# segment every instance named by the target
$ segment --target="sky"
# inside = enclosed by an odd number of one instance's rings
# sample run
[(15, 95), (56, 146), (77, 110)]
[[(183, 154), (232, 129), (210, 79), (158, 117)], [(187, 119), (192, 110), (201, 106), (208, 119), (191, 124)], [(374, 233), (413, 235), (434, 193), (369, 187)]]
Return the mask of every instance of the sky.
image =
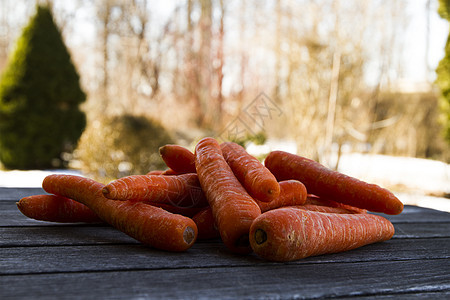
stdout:
[[(447, 21), (440, 18), (437, 12), (438, 0), (431, 0), (432, 5), (429, 14), (430, 20), (429, 33), (429, 51), (428, 56), (425, 60), (426, 49), (427, 29), (427, 17), (426, 4), (428, 0), (406, 0), (407, 6), (407, 11), (410, 17), (404, 38), (403, 65), (404, 72), (399, 79), (410, 83), (432, 81), (436, 78), (434, 71), (444, 54), (445, 43), (448, 35), (449, 25)], [(91, 12), (86, 10), (77, 12), (79, 23), (76, 27), (77, 29), (70, 42), (72, 45), (89, 44), (89, 40), (94, 39), (95, 30), (92, 23), (86, 22), (92, 18)], [(171, 13), (177, 1), (171, 0), (169, 1), (156, 1), (152, 3), (153, 9), (158, 12), (158, 16), (163, 23)], [(15, 7), (14, 9), (17, 16), (22, 15), (24, 19), (23, 24), (26, 24), (27, 14), (31, 13), (30, 7)], [(63, 1), (65, 8), (73, 6), (70, 1)], [(11, 8), (14, 7), (12, 1)]]
[[(439, 62), (444, 57), (444, 49), (449, 30), (449, 23), (437, 14), (438, 0), (431, 0), (431, 7), (429, 11), (429, 45), (428, 56), (426, 59), (427, 21), (427, 14), (426, 5), (428, 0), (407, 0), (407, 12), (410, 17), (409, 23), (406, 30), (403, 66), (404, 72), (399, 80), (411, 83), (418, 83), (435, 80), (436, 76), (434, 72)], [(168, 17), (174, 6), (166, 4), (168, 2), (156, 1), (155, 9), (159, 11), (162, 20)]]
[(404, 63), (405, 69), (405, 77), (410, 80), (416, 82), (424, 81), (428, 78), (434, 81), (435, 77), (434, 70), (444, 55), (444, 48), (448, 34), (449, 26), (448, 22), (440, 17), (437, 12), (437, 1), (434, 1), (430, 11), (430, 19), (429, 54), (427, 59), (431, 72), (428, 73), (425, 62), (426, 24), (427, 17), (426, 14), (426, 4), (427, 0), (408, 0), (408, 10), (411, 17), (410, 23), (407, 29), (407, 33), (405, 37), (405, 52), (404, 50), (405, 59)]

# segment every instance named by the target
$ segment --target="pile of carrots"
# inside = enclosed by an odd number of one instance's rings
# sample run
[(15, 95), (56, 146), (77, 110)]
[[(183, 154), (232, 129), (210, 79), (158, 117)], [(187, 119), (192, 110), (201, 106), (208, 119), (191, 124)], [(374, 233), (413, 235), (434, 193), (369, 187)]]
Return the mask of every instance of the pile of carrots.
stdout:
[(220, 238), (231, 252), (245, 254), (253, 252), (265, 259), (273, 261), (292, 261), (310, 256), (339, 252), (390, 239), (395, 232), (392, 223), (382, 216), (368, 213), (368, 211), (390, 214), (400, 214), (404, 206), (390, 191), (331, 170), (312, 160), (300, 156), (280, 151), (270, 152), (263, 164), (237, 144), (230, 142), (219, 144), (217, 140), (207, 137), (198, 142), (194, 153), (179, 145), (167, 145), (160, 148), (160, 155), (168, 167), (166, 171), (152, 171), (144, 175), (132, 175), (115, 180), (106, 185), (85, 177), (69, 175), (49, 175), (43, 181), (42, 187), (48, 194), (24, 197), (16, 204), (23, 214), (33, 219), (55, 222), (105, 222), (143, 243), (155, 248), (170, 251), (186, 251), (199, 239)]

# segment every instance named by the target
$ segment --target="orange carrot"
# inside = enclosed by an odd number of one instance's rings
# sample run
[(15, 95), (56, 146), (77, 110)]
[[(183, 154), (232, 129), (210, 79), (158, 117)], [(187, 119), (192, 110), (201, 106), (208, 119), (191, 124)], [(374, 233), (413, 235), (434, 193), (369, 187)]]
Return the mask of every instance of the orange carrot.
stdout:
[(300, 209), (325, 213), (351, 214), (360, 213), (362, 213), (354, 210), (350, 210), (342, 207), (335, 207), (319, 205), (311, 204), (302, 204), (304, 205), (288, 206), (286, 207), (294, 207)]
[(225, 159), (231, 168), (236, 177), (254, 199), (265, 202), (269, 202), (278, 197), (280, 193), (280, 187), (275, 177), (259, 160), (252, 156), (241, 146), (232, 142), (225, 142), (220, 145)]
[(322, 197), (332, 199), (337, 202), (339, 202), (371, 211), (389, 214), (399, 214), (403, 209), (403, 203), (398, 199), (389, 191), (377, 185), (364, 182), (357, 179), (329, 169), (317, 162), (300, 156), (281, 151), (274, 151), (269, 154), (265, 160), (265, 165), (275, 176), (279, 180), (295, 179), (301, 181), (306, 187), (309, 193)]
[(125, 200), (142, 201), (154, 203), (164, 203), (182, 207), (203, 207), (209, 204), (201, 189), (198, 177), (195, 173), (172, 176), (158, 175), (134, 175), (128, 176), (112, 181), (103, 188), (103, 192), (106, 198), (117, 200)]
[(305, 186), (300, 182), (296, 180), (288, 180), (279, 182), (280, 189), (280, 193), (278, 197), (273, 200), (269, 202), (264, 202), (256, 200), (261, 209), (261, 212), (264, 212), (273, 209), (286, 206), (301, 205), (305, 203), (307, 196), (307, 192)]
[(234, 175), (233, 172), (223, 157), (220, 146), (216, 140), (212, 138), (204, 138), (197, 144), (195, 152), (195, 163), (198, 176), (201, 186), (212, 209), (213, 215), (221, 237), (223, 242), (232, 252), (239, 253), (250, 253), (251, 249), (249, 243), (248, 236), (251, 224), (255, 218), (261, 214), (260, 209), (256, 202), (249, 196), (247, 192)]
[(100, 218), (114, 227), (143, 243), (159, 249), (171, 251), (184, 251), (191, 247), (195, 241), (197, 236), (197, 228), (195, 223), (189, 218), (179, 215), (171, 213), (159, 208), (139, 202), (127, 201), (118, 201), (110, 200), (104, 197), (102, 191), (104, 185), (93, 180), (84, 177), (69, 175), (49, 175), (44, 180), (42, 186), (46, 192), (70, 198), (80, 202), (84, 204), (97, 214)]
[(212, 210), (210, 207), (206, 207), (195, 215), (194, 215), (192, 219), (196, 223), (198, 230), (198, 240), (207, 239), (219, 238), (220, 234), (215, 224), (214, 217)]
[(169, 145), (171, 144), (160, 147), (159, 151), (162, 158), (168, 167), (173, 170), (179, 174), (190, 173), (196, 173), (195, 164), (195, 157), (193, 153), (187, 149), (181, 146), (177, 145)]
[(175, 171), (174, 170), (169, 168), (169, 169), (166, 170), (161, 173), (160, 175), (174, 175), (187, 174), (185, 173), (179, 173)]
[(160, 203), (144, 202), (146, 204), (161, 208), (165, 210), (174, 214), (178, 214), (191, 218), (204, 209), (206, 208), (204, 207), (185, 207), (168, 204), (164, 203)]
[(328, 207), (336, 208), (341, 209), (348, 212), (349, 213), (367, 213), (367, 210), (356, 207), (346, 204), (334, 201), (330, 199), (327, 199), (323, 197), (319, 197), (315, 195), (309, 194), (308, 193), (305, 203), (305, 205), (312, 205)]
[(27, 217), (43, 221), (67, 223), (75, 223), (79, 222), (88, 223), (98, 223), (102, 221), (94, 212), (85, 205), (65, 197), (54, 195), (45, 194), (43, 195), (35, 195), (22, 198), (19, 202), (16, 203), (19, 210)]
[(369, 214), (349, 214), (323, 213), (303, 210), (292, 207), (286, 207), (273, 210), (264, 213), (253, 222), (250, 232), (250, 243), (255, 253), (261, 257), (273, 261), (291, 261), (317, 255), (340, 252), (357, 248), (365, 245), (390, 239), (394, 233), (394, 228), (391, 222), (380, 216)]
[(161, 175), (166, 171), (162, 170), (154, 170), (150, 171), (147, 173), (145, 174), (148, 175)]

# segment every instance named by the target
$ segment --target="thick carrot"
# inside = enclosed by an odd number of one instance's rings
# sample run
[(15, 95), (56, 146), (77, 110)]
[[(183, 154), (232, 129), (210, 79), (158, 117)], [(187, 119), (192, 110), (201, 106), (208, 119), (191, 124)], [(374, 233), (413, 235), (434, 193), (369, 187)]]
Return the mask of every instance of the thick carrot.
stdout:
[(151, 171), (150, 171), (144, 175), (161, 175), (166, 171), (162, 170), (153, 170)]
[(146, 175), (179, 175), (179, 173), (178, 173), (173, 170), (169, 168), (170, 169), (164, 170), (153, 170), (145, 174)]
[(200, 186), (197, 174), (192, 173), (173, 176), (157, 175), (134, 175), (128, 176), (112, 181), (103, 188), (103, 192), (106, 198), (117, 200), (125, 200), (142, 201), (154, 203), (164, 203), (182, 207), (203, 207), (209, 205)]
[(325, 213), (330, 213), (347, 214), (364, 213), (353, 210), (348, 209), (341, 207), (335, 207), (319, 205), (311, 204), (304, 204), (302, 205), (290, 206), (300, 209)]
[(255, 218), (261, 214), (260, 209), (256, 202), (251, 198), (247, 192), (234, 175), (233, 172), (223, 157), (220, 146), (216, 140), (212, 138), (204, 138), (197, 144), (195, 152), (195, 161), (197, 173), (201, 186), (212, 209), (215, 221), (221, 236), (222, 240), (229, 250), (236, 253), (250, 253), (251, 251), (248, 236), (251, 224)]
[(377, 185), (367, 183), (357, 179), (329, 169), (317, 162), (300, 156), (281, 151), (274, 151), (269, 154), (265, 160), (265, 165), (276, 177), (279, 180), (295, 179), (301, 181), (306, 187), (309, 193), (322, 197), (328, 198), (332, 200), (371, 211), (389, 214), (399, 214), (403, 209), (403, 203), (389, 191)]
[(70, 198), (80, 202), (87, 206), (93, 211), (104, 221), (121, 231), (136, 239), (144, 244), (160, 249), (171, 251), (184, 251), (191, 247), (195, 241), (197, 236), (197, 228), (195, 223), (189, 218), (177, 214), (173, 214), (160, 208), (145, 204), (140, 202), (126, 201), (118, 201), (110, 200), (104, 197), (102, 191), (104, 185), (93, 180), (84, 177), (69, 175), (49, 175), (44, 180), (42, 186), (46, 192)]
[(67, 223), (75, 223), (79, 222), (88, 223), (98, 223), (102, 221), (92, 210), (85, 205), (71, 199), (65, 197), (54, 195), (45, 194), (43, 195), (34, 195), (22, 198), (16, 203), (19, 210), (26, 216), (30, 218), (43, 221)]
[(254, 199), (265, 202), (269, 202), (278, 197), (280, 193), (280, 187), (274, 175), (257, 159), (251, 155), (241, 146), (232, 142), (225, 142), (220, 145), (222, 150), (223, 155), (236, 177)]
[(173, 170), (179, 174), (190, 173), (196, 173), (195, 164), (195, 157), (193, 153), (187, 149), (181, 146), (177, 145), (173, 145), (169, 144), (159, 148), (159, 152), (162, 158), (168, 167)]
[(345, 211), (348, 211), (348, 213), (367, 213), (367, 210), (356, 207), (346, 204), (334, 201), (334, 200), (323, 198), (325, 197), (319, 197), (315, 195), (309, 194), (308, 193), (305, 203), (305, 205), (312, 205), (328, 207), (341, 209)]
[(193, 221), (196, 223), (198, 230), (198, 240), (207, 239), (219, 238), (220, 234), (215, 223), (214, 216), (210, 207), (207, 207), (202, 210), (192, 217)]
[[(161, 173), (160, 175), (179, 175), (184, 173), (179, 173), (175, 171), (174, 170), (169, 168), (169, 169), (166, 170)], [(185, 172), (184, 174), (186, 174)]]
[(255, 253), (261, 257), (273, 261), (291, 261), (317, 255), (340, 252), (357, 248), (365, 245), (390, 239), (394, 233), (394, 228), (391, 222), (381, 216), (370, 214), (347, 214), (325, 213), (304, 210), (292, 207), (286, 207), (273, 210), (264, 213), (253, 222), (250, 232), (250, 243)]
[(286, 206), (301, 205), (305, 203), (307, 196), (307, 191), (304, 185), (300, 182), (296, 180), (287, 180), (279, 182), (280, 189), (280, 193), (278, 197), (269, 202), (264, 202), (256, 200), (262, 212), (277, 208)]
[(143, 203), (157, 207), (161, 208), (169, 212), (176, 214), (178, 214), (191, 218), (201, 211), (207, 207), (185, 207), (162, 203), (143, 202)]

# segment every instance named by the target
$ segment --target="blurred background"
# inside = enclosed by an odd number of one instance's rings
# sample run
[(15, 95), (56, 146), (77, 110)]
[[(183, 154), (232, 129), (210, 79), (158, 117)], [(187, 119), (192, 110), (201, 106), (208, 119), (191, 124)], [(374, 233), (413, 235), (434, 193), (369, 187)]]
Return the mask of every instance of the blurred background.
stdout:
[[(270, 150), (281, 149), (317, 160), (331, 168), (384, 186), (399, 194), (403, 202), (449, 210), (450, 178), (450, 117), (446, 89), (450, 87), (450, 69), (445, 50), (449, 27), (448, 14), (449, 1), (441, 0), (278, 0), (210, 0), (159, 1), (141, 0), (52, 0), (42, 1), (20, 0), (0, 0), (0, 71), (3, 75), (0, 87), (0, 156), (4, 185), (12, 186), (27, 182), (25, 173), (16, 170), (42, 170), (41, 175), (53, 169), (77, 172), (104, 182), (126, 175), (143, 173), (164, 167), (157, 148), (168, 143), (176, 143), (192, 149), (204, 135), (239, 142), (262, 161)], [(44, 26), (55, 26), (65, 48), (36, 46), (40, 44), (53, 45), (51, 30)], [(39, 114), (46, 121), (31, 122), (39, 109), (33, 107), (42, 93), (46, 108)], [(37, 17), (40, 6), (42, 16), (47, 10), (54, 24)], [(20, 149), (21, 140), (34, 141)], [(50, 107), (57, 107), (51, 116), (45, 116)], [(69, 56), (60, 58), (58, 51), (67, 51)], [(53, 69), (68, 64), (62, 73)], [(47, 140), (38, 152), (39, 139)], [(22, 180), (11, 179), (14, 174), (20, 174)], [(29, 88), (36, 79), (38, 88)], [(61, 131), (59, 140), (52, 131)], [(19, 116), (29, 115), (15, 124)]]

